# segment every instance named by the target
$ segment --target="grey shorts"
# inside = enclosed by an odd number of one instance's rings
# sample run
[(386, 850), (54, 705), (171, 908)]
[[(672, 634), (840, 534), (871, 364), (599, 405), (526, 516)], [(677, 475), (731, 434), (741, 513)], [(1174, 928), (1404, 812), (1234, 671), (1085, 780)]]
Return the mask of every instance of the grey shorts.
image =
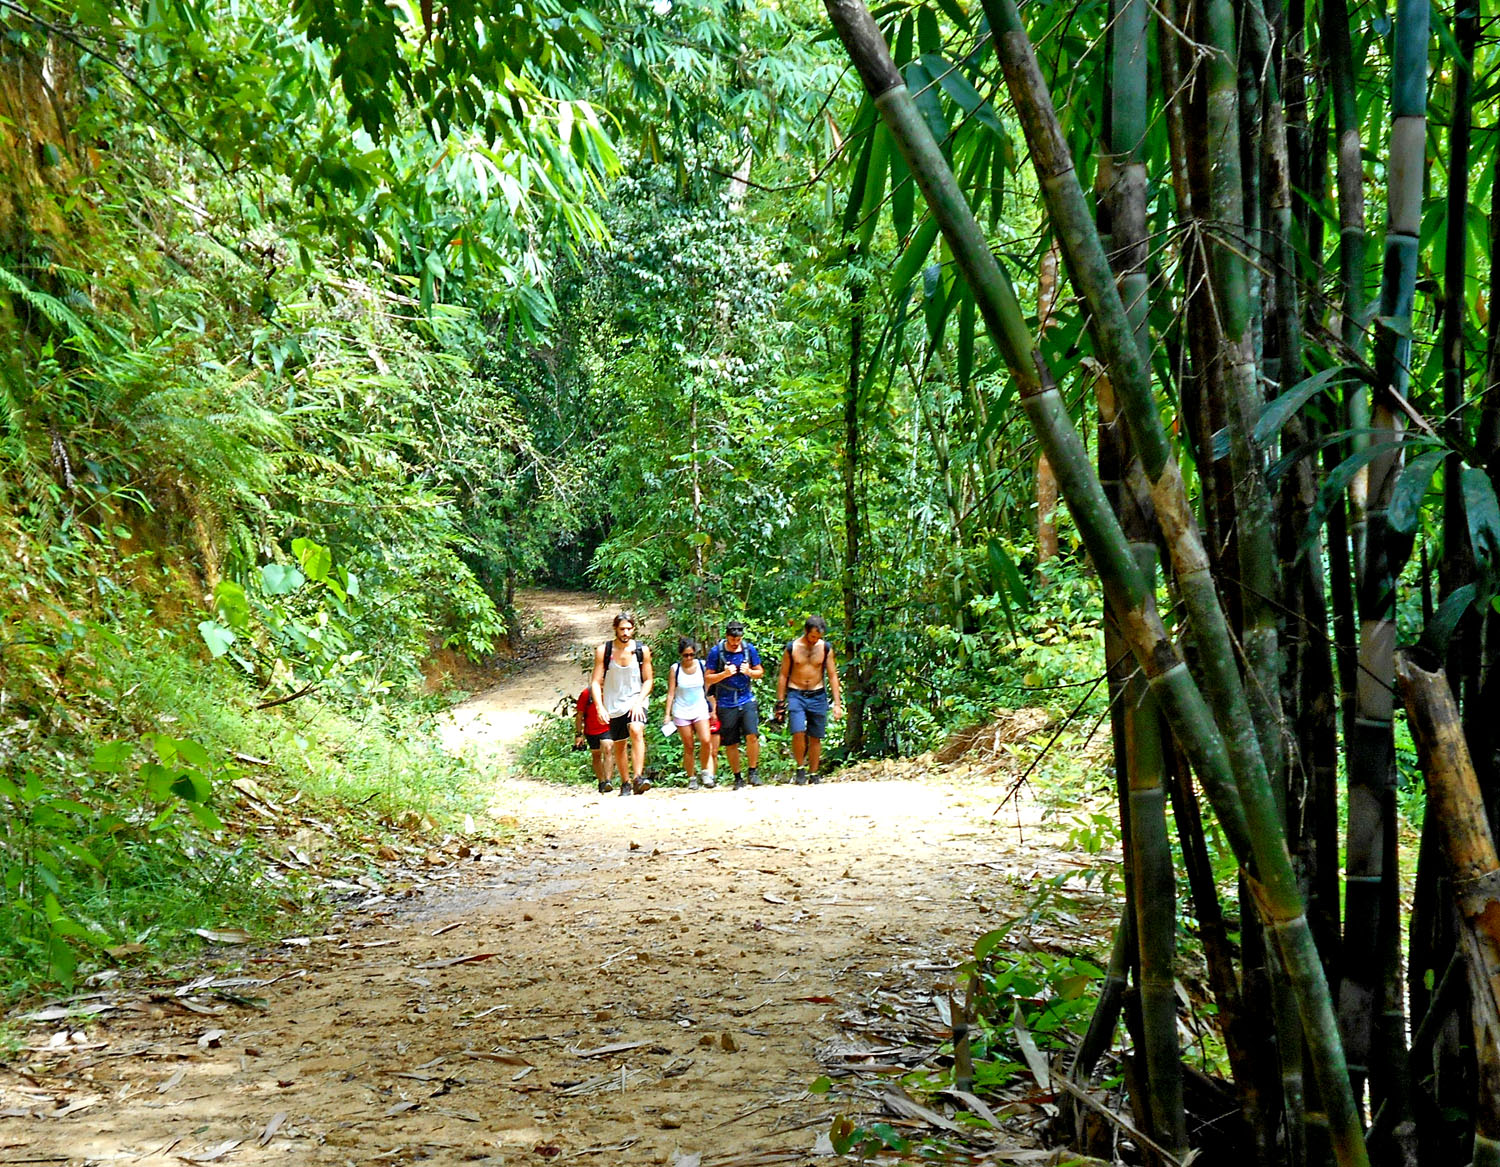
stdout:
[(722, 746), (738, 746), (746, 736), (758, 736), (758, 710), (754, 699), (742, 705), (727, 708), (721, 704), (718, 709), (720, 741)]

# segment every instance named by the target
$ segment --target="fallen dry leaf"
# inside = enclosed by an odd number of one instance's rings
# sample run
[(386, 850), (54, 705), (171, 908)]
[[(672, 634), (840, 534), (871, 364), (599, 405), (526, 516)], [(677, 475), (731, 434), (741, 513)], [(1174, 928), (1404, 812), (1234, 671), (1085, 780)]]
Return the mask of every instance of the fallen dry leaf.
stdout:
[(187, 1073), (187, 1067), (182, 1067), (177, 1070), (165, 1081), (161, 1085), (157, 1087), (157, 1094), (164, 1094), (173, 1089), (182, 1082)]
[(581, 1058), (590, 1058), (610, 1055), (642, 1047), (650, 1043), (646, 1041), (634, 1041), (614, 1043), (587, 1050), (570, 1050), (577, 1056)]
[(252, 941), (252, 937), (242, 929), (214, 929), (198, 928), (192, 929), (193, 933), (210, 942), (229, 944), (247, 944)]
[(243, 1140), (237, 1138), (224, 1141), (198, 1154), (182, 1154), (177, 1156), (189, 1162), (201, 1163), (212, 1162), (224, 1157), (237, 1148)]
[(263, 1147), (274, 1137), (288, 1118), (288, 1112), (282, 1111), (276, 1113), (268, 1122), (257, 1140), (259, 1145)]
[(382, 1117), (392, 1117), (416, 1108), (421, 1105), (419, 1101), (409, 1100), (396, 1103), (391, 1106), (384, 1111)]
[(483, 952), (474, 954), (421, 963), (414, 967), (424, 969), (431, 969), (448, 967), (465, 963), (478, 962), (502, 955), (496, 952)]

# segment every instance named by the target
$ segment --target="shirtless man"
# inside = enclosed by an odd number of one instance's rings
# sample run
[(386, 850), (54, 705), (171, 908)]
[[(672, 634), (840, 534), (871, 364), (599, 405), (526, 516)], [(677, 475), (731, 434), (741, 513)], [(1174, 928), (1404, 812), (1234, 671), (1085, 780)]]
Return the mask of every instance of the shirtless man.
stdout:
[[(646, 712), (654, 679), (650, 648), (634, 640), (635, 622), (630, 612), (621, 612), (613, 620), (614, 640), (596, 648), (590, 687), (592, 700), (609, 724), (616, 768), (621, 777), (621, 795), (643, 794), (652, 786), (643, 776), (646, 750), (644, 732)], [(627, 741), (633, 768), (627, 770)], [(626, 779), (633, 772), (633, 782)]]
[(831, 693), (833, 719), (842, 718), (841, 688), (831, 645), (825, 640), (826, 622), (820, 615), (806, 618), (803, 635), (788, 643), (783, 653), (777, 685), (777, 714), (787, 713), (792, 735), (792, 748), (797, 769), (794, 780), (797, 785), (820, 783), (819, 770), (821, 747), (830, 711), (829, 698)]

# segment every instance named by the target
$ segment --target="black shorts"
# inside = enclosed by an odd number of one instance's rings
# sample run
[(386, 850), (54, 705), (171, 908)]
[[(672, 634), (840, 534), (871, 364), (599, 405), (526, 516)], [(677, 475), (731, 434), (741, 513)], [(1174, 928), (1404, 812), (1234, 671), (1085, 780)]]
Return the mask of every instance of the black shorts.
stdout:
[(584, 733), (590, 751), (599, 749), (602, 745), (610, 743), (612, 739), (610, 731), (602, 734), (596, 734)]
[(644, 727), (644, 719), (633, 719), (631, 714), (627, 713), (609, 719), (610, 730), (608, 737), (615, 742), (626, 741), (630, 735), (630, 726), (634, 720), (634, 724)]
[(720, 724), (720, 741), (722, 746), (738, 746), (746, 736), (758, 736), (758, 710), (754, 699), (742, 705), (727, 708), (720, 704), (718, 712)]

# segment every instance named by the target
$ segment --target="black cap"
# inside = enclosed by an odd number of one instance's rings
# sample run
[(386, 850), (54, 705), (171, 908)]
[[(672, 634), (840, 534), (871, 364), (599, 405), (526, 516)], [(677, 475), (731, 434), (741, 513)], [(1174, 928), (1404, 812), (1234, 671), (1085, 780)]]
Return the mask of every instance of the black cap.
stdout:
[(737, 620), (733, 620), (726, 623), (725, 630), (726, 635), (742, 635), (744, 631), (744, 626), (742, 622)]

